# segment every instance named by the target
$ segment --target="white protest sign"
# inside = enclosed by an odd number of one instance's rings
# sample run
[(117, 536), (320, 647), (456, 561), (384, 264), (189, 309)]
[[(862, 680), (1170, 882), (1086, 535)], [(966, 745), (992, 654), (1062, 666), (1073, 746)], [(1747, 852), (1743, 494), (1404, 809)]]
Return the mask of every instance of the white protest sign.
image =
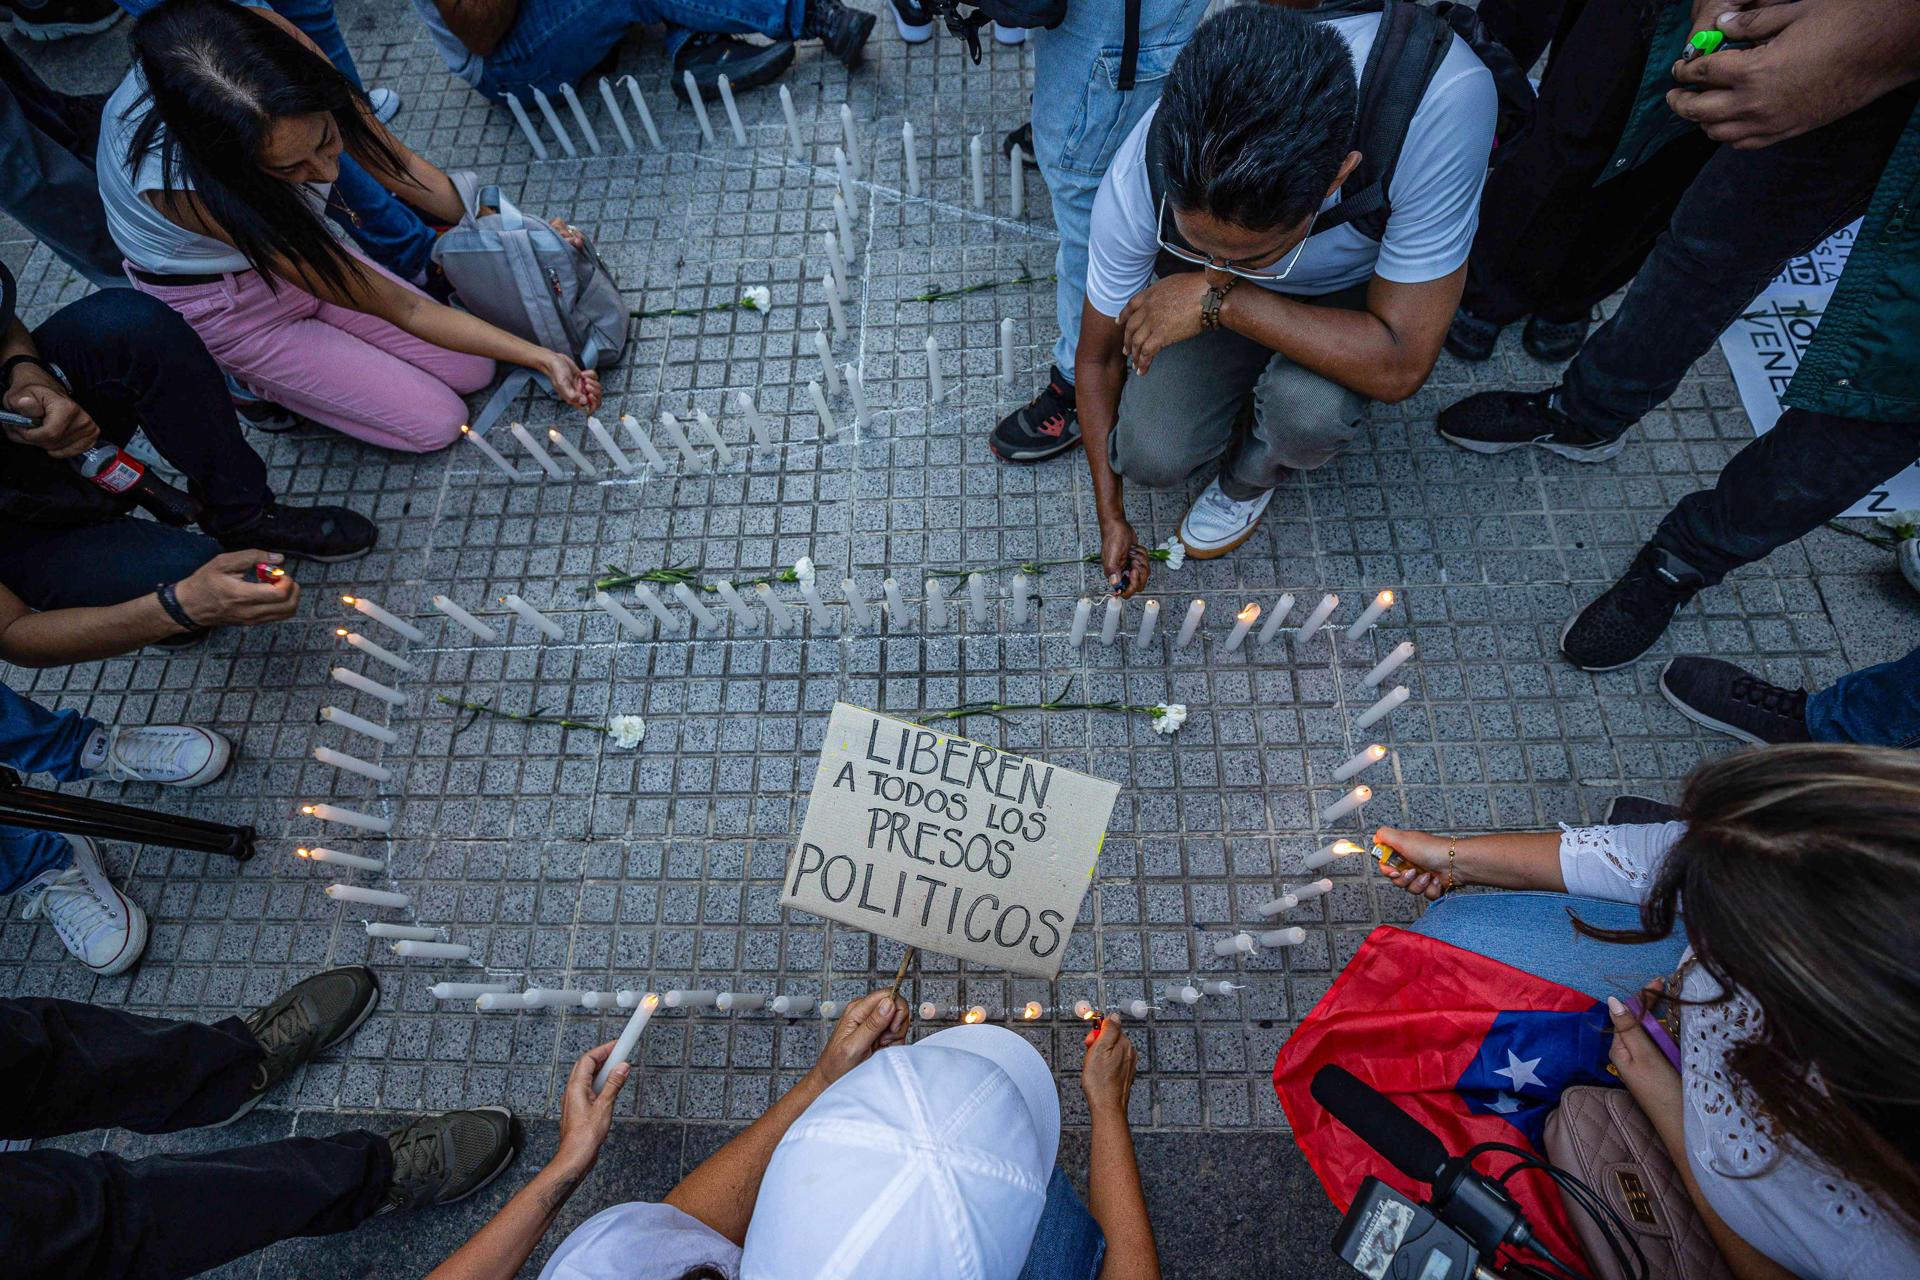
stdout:
[(802, 830), (791, 856), (781, 903), (931, 951), (1024, 974), (1052, 978), (1058, 974), (1068, 936), (1091, 879), (1119, 785), (842, 703), (835, 703)]
[(1836, 284), (1845, 268), (1862, 222), (1858, 218), (1827, 238), (1809, 252), (1790, 259), (1764, 292), (1763, 296), (1774, 294), (1798, 294), (1813, 290), (1830, 290)]

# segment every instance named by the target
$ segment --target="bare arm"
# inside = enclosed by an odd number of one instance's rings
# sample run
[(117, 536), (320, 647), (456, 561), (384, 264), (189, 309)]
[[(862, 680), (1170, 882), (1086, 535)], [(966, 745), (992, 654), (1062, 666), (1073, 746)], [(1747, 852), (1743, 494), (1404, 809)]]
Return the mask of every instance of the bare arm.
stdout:
[[(1376, 832), (1375, 840), (1400, 853), (1421, 870), (1396, 872), (1382, 865), (1382, 873), (1409, 892), (1437, 899), (1445, 892), (1450, 869), (1458, 886), (1477, 884), (1509, 889), (1567, 892), (1559, 857), (1559, 832), (1500, 834), (1452, 839), (1446, 836), (1382, 827)], [(1454, 850), (1450, 868), (1449, 849)]]
[(1148, 577), (1148, 561), (1124, 512), (1121, 478), (1111, 470), (1108, 439), (1115, 424), (1126, 371), (1122, 329), (1118, 320), (1103, 315), (1089, 303), (1083, 306), (1082, 327), (1075, 360), (1076, 403), (1102, 537), (1102, 565), (1109, 582), (1121, 596), (1131, 596), (1145, 585)]
[(475, 55), (485, 57), (491, 54), (505, 37), (516, 19), (519, 0), (435, 0), (435, 7), (453, 35)]
[(1107, 1248), (1098, 1280), (1160, 1280), (1161, 1272), (1126, 1114), (1136, 1059), (1135, 1048), (1123, 1032), (1118, 1014), (1104, 1018), (1098, 1031), (1089, 1033), (1088, 1050), (1081, 1077), (1090, 1108), (1091, 1130), (1088, 1211), (1102, 1229)]

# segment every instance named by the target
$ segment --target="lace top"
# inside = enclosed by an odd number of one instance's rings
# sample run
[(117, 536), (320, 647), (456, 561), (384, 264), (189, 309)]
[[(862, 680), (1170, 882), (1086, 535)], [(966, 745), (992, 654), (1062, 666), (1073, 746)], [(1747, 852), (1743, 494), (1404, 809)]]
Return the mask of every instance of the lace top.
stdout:
[[(1777, 1138), (1742, 1102), (1725, 1063), (1730, 1049), (1751, 1037), (1762, 1025), (1762, 1010), (1738, 990), (1725, 1003), (1685, 1004), (1681, 1009), (1683, 1124), (1690, 1165), (1704, 1195), (1729, 1228), (1770, 1258), (1808, 1280), (1877, 1280), (1920, 1276), (1920, 1241), (1869, 1195), (1834, 1174), (1791, 1139)], [(1665, 855), (1686, 828), (1682, 822), (1563, 829), (1558, 854), (1569, 893), (1635, 904), (1642, 901)], [(1713, 1001), (1722, 988), (1687, 952), (1679, 994), (1688, 1002)]]

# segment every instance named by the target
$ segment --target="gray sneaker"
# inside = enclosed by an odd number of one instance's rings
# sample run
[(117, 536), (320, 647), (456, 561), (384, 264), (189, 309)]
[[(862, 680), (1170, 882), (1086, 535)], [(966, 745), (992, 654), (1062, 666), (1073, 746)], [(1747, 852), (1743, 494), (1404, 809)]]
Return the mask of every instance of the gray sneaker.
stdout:
[(299, 982), (267, 1006), (244, 1019), (263, 1050), (264, 1058), (255, 1071), (246, 1101), (222, 1124), (230, 1124), (250, 1112), (265, 1094), (322, 1051), (347, 1039), (365, 1020), (378, 1004), (379, 991), (373, 972), (365, 966), (348, 966), (321, 972)]
[(518, 1154), (520, 1138), (512, 1113), (503, 1107), (484, 1107), (423, 1117), (387, 1134), (394, 1158), (393, 1181), (379, 1214), (454, 1203), (476, 1193), (510, 1166)]

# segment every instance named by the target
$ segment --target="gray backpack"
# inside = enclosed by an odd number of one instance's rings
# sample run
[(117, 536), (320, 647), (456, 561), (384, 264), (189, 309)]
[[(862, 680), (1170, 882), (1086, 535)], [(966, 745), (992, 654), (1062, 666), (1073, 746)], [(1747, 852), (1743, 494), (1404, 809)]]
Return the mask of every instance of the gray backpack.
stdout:
[[(480, 187), (474, 173), (464, 171), (449, 175), (465, 207), (461, 221), (438, 238), (431, 256), (442, 267), (462, 307), (475, 316), (542, 347), (570, 354), (584, 368), (606, 368), (616, 363), (628, 338), (629, 310), (610, 271), (589, 242), (584, 250), (575, 250), (544, 222), (528, 218), (493, 186)], [(474, 433), (483, 435), (530, 382), (551, 394), (553, 388), (544, 376), (516, 366), (470, 425)], [(476, 211), (485, 204), (498, 212), (482, 216)]]

